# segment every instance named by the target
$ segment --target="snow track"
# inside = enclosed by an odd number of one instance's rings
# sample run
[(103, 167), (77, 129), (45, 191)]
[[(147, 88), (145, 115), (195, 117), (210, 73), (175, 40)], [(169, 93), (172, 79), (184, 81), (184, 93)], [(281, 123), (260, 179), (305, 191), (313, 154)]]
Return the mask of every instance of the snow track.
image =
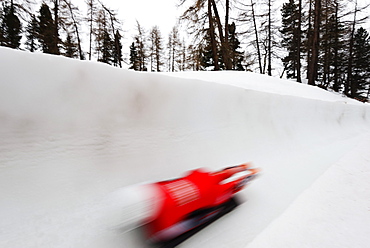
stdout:
[(105, 218), (104, 206), (99, 205), (102, 198), (119, 187), (136, 183), (163, 180), (179, 176), (185, 171), (200, 167), (215, 169), (250, 161), (263, 169), (262, 176), (239, 195), (245, 202), (237, 209), (184, 243), (182, 247), (242, 247), (247, 245), (288, 208), (292, 202), (331, 166), (359, 143), (370, 130), (370, 107), (315, 88), (250, 73), (198, 73), (161, 75), (153, 73), (140, 73), (123, 70), (96, 63), (84, 62), (40, 54), (33, 54), (0, 48), (0, 161), (0, 246), (9, 248), (22, 247), (146, 247), (139, 230), (126, 233), (110, 227)]

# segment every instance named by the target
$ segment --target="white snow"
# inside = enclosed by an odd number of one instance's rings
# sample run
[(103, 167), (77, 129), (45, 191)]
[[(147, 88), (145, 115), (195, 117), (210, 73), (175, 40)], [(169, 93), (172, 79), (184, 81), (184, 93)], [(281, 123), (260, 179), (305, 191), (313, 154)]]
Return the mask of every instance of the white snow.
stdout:
[(109, 226), (107, 210), (101, 199), (120, 187), (137, 183), (164, 180), (179, 176), (188, 170), (204, 166), (212, 170), (249, 161), (262, 168), (262, 176), (239, 194), (244, 203), (234, 211), (185, 242), (181, 247), (360, 247), (370, 242), (366, 234), (370, 229), (370, 190), (368, 177), (370, 168), (370, 106), (325, 91), (318, 88), (251, 73), (226, 72), (142, 73), (124, 70), (97, 63), (73, 60), (55, 56), (22, 52), (0, 47), (0, 247), (147, 247), (139, 229), (124, 233), (120, 230)]
[(359, 248), (368, 247), (370, 242), (369, 232), (370, 230), (370, 206), (369, 201), (370, 197), (369, 182), (370, 170), (369, 166), (370, 160), (370, 137), (368, 134), (366, 138), (335, 163), (291, 204), (288, 208), (278, 219), (273, 222), (247, 246), (248, 248), (267, 247), (331, 247), (335, 248), (348, 247), (355, 247)]

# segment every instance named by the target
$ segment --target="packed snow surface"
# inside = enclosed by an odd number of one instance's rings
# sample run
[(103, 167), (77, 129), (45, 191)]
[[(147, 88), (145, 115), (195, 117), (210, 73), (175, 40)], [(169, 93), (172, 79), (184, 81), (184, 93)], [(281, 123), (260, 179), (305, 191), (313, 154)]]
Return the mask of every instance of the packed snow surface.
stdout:
[(107, 65), (42, 54), (33, 54), (0, 47), (0, 247), (87, 247), (91, 248), (148, 247), (139, 228), (126, 233), (110, 225), (103, 199), (112, 192), (124, 186), (138, 183), (165, 180), (181, 176), (186, 171), (201, 167), (213, 170), (250, 161), (263, 170), (261, 176), (239, 195), (243, 203), (234, 211), (183, 243), (182, 247), (365, 247), (369, 243), (370, 219), (370, 179), (370, 106), (314, 87), (252, 73), (232, 72), (141, 73), (114, 68)]

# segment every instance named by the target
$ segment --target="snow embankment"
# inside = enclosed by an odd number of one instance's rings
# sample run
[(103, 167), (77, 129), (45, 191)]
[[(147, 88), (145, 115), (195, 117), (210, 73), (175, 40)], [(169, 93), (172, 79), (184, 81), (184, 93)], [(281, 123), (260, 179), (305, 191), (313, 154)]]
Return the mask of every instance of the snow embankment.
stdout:
[(261, 248), (272, 247), (276, 248), (313, 247), (322, 247), (341, 248), (345, 247), (358, 248), (367, 247), (370, 242), (370, 238), (368, 234), (370, 229), (370, 173), (370, 135), (367, 135), (357, 146), (344, 155), (341, 159), (336, 162), (291, 204), (284, 213), (275, 220), (248, 245), (247, 248)]
[[(120, 187), (139, 182), (163, 180), (179, 176), (184, 171), (200, 167), (215, 169), (248, 161), (252, 161), (264, 171), (263, 176), (239, 195), (243, 200), (249, 199), (226, 218), (222, 219), (185, 243), (183, 247), (244, 247), (275, 219), (306, 189), (327, 169), (360, 141), (363, 133), (369, 132), (370, 116), (369, 105), (345, 100), (317, 88), (276, 80), (276, 85), (272, 86), (273, 78), (247, 73), (193, 73), (195, 77), (203, 80), (181, 78), (180, 74), (165, 75), (127, 71), (96, 63), (85, 62), (41, 54), (34, 54), (0, 48), (0, 219), (0, 247), (123, 247), (145, 247), (137, 230), (124, 234), (103, 226), (104, 216), (95, 217), (94, 208), (99, 199)], [(252, 80), (256, 86), (240, 87), (243, 82), (247, 85)], [(239, 82), (238, 87), (227, 85), (231, 82)], [(308, 89), (311, 97), (302, 94)]]

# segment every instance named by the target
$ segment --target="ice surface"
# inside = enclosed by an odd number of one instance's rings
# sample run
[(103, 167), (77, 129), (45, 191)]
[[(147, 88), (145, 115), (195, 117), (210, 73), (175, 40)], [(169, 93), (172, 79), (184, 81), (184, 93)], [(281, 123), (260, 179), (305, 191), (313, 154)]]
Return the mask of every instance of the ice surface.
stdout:
[[(244, 247), (249, 244), (258, 245), (259, 234), (273, 237), (276, 229), (269, 224), (284, 220), (283, 213), (296, 205), (295, 199), (315, 187), (317, 180), (369, 137), (370, 106), (312, 87), (256, 74), (233, 72), (194, 72), (163, 74), (128, 71), (93, 62), (73, 60), (55, 56), (22, 52), (0, 47), (0, 247), (106, 247), (146, 247), (139, 229), (124, 233), (108, 225), (104, 197), (123, 186), (137, 183), (164, 180), (180, 176), (185, 171), (200, 167), (206, 167), (213, 170), (250, 161), (263, 170), (262, 175), (239, 195), (244, 202), (241, 206), (187, 241), (180, 247)], [(353, 172), (358, 174), (361, 168), (369, 168), (369, 161), (360, 157), (351, 166), (361, 166)], [(368, 218), (369, 211), (364, 211), (364, 218)], [(356, 218), (349, 224), (356, 225)], [(316, 188), (317, 195), (323, 193)]]

